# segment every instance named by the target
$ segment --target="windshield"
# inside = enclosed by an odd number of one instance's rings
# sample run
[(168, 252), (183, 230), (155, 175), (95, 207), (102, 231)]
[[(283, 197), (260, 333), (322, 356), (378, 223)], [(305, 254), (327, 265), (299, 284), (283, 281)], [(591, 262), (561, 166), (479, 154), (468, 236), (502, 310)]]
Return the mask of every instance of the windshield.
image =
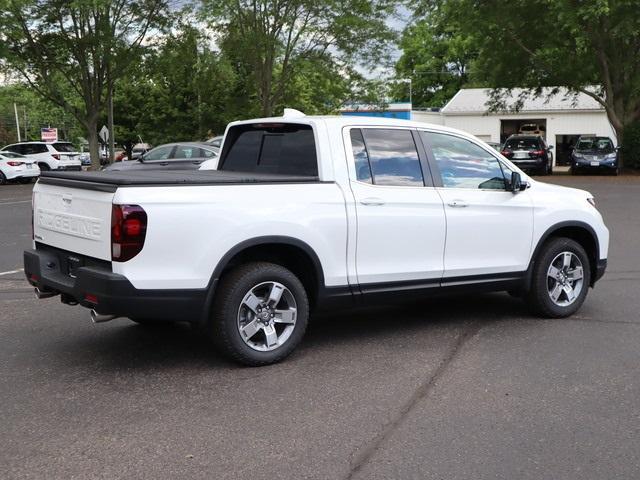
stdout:
[(613, 144), (611, 140), (607, 137), (590, 137), (581, 139), (576, 146), (576, 150), (595, 151), (610, 152), (614, 150)]
[(74, 152), (75, 150), (72, 144), (70, 143), (55, 143), (52, 145), (56, 151), (61, 152)]
[(536, 138), (528, 138), (511, 138), (507, 140), (504, 147), (505, 149), (516, 150), (530, 150), (539, 148), (538, 139)]

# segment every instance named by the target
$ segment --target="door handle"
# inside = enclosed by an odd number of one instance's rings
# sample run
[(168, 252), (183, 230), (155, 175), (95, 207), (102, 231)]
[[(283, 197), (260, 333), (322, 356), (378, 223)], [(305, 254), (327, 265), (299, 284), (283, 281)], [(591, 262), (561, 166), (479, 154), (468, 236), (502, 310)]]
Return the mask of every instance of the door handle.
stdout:
[(451, 207), (457, 208), (461, 208), (468, 207), (468, 203), (462, 200), (452, 200), (447, 204)]
[(361, 205), (374, 206), (380, 206), (386, 204), (383, 200), (379, 198), (369, 197), (370, 198), (365, 198), (360, 201)]

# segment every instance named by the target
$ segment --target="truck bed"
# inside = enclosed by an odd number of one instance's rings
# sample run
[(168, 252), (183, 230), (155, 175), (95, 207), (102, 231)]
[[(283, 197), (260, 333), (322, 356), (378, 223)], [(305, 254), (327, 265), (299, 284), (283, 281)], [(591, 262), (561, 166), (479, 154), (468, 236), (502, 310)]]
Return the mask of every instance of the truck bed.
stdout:
[(162, 170), (160, 171), (110, 171), (87, 172), (50, 171), (42, 172), (39, 182), (44, 184), (57, 185), (76, 188), (113, 192), (119, 187), (144, 186), (213, 185), (283, 183), (316, 183), (320, 180), (316, 177), (229, 171), (209, 170), (200, 171), (196, 170)]

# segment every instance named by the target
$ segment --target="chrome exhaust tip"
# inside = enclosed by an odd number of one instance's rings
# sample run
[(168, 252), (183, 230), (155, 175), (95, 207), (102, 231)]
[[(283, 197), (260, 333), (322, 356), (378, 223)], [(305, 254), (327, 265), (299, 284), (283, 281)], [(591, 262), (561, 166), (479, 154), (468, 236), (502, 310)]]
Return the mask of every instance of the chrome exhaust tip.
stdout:
[(37, 299), (44, 299), (53, 297), (57, 295), (59, 293), (48, 291), (50, 292), (43, 291), (41, 290), (37, 287), (34, 288), (34, 293)]
[(107, 322), (116, 318), (119, 318), (115, 315), (104, 315), (100, 314), (93, 309), (91, 309), (90, 312), (90, 317), (93, 323), (100, 323)]

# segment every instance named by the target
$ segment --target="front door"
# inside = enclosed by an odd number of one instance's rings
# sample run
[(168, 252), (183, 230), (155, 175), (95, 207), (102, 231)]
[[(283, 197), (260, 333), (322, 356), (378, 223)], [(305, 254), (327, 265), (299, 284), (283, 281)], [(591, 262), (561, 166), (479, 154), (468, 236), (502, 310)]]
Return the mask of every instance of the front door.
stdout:
[(433, 169), (446, 214), (447, 230), (444, 264), (443, 285), (457, 277), (479, 276), (478, 280), (504, 273), (524, 272), (528, 266), (531, 250), (533, 231), (533, 208), (530, 196), (526, 191), (514, 193), (508, 190), (511, 173), (506, 163), (502, 162), (488, 150), (467, 139), (449, 134), (424, 131), (420, 134), (426, 149), (431, 152)]
[(368, 128), (352, 128), (345, 132), (345, 141), (353, 147), (348, 154), (350, 161), (351, 189), (355, 199), (357, 219), (357, 238), (356, 267), (358, 281), (363, 292), (401, 288), (419, 288), (425, 286), (438, 286), (443, 270), (443, 254), (445, 235), (445, 221), (442, 200), (433, 185), (424, 154), (421, 162), (418, 150), (424, 151), (414, 130), (399, 128)]

